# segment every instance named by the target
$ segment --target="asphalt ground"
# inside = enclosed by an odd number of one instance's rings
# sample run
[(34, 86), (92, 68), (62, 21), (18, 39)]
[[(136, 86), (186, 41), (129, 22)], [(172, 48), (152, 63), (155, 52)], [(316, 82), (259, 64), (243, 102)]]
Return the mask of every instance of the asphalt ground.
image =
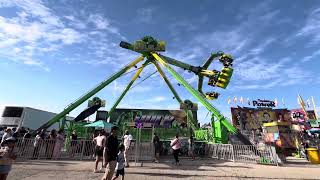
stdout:
[[(130, 162), (130, 168), (125, 168), (125, 179), (132, 180), (146, 180), (150, 179), (157, 180), (186, 179), (197, 179), (201, 180), (212, 179), (298, 179), (320, 179), (320, 165), (314, 165), (302, 163), (298, 164), (290, 164), (286, 166), (272, 166), (252, 164), (228, 162), (211, 159), (196, 159), (194, 162), (189, 159), (181, 159), (181, 166), (177, 166), (173, 164), (171, 159), (163, 160), (159, 163), (146, 162), (138, 163)], [(8, 177), (9, 180), (44, 180), (48, 179), (53, 180), (58, 180), (69, 179), (74, 180), (101, 179), (104, 173), (93, 173), (94, 162), (90, 161), (63, 161), (41, 160), (29, 160), (31, 161), (17, 162), (15, 163)]]

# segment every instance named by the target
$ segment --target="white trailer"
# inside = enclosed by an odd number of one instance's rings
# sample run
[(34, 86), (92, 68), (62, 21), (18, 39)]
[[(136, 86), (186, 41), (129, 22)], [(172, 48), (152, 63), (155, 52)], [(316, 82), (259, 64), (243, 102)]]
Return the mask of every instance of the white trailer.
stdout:
[[(45, 111), (28, 107), (14, 106), (6, 106), (1, 114), (1, 111), (0, 113), (1, 117), (0, 118), (0, 127), (6, 127), (13, 128), (13, 127), (17, 128), (21, 127), (30, 128), (31, 130), (35, 130), (47, 122), (57, 114), (55, 113)], [(59, 128), (59, 123), (56, 123), (46, 130), (57, 129)]]

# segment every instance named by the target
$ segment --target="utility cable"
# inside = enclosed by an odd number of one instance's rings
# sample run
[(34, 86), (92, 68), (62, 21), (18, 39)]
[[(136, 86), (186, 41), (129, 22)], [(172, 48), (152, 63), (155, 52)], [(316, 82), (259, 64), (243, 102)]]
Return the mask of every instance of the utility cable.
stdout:
[(132, 70), (125, 73), (120, 76), (118, 77), (120, 77), (124, 76), (128, 74), (136, 71), (147, 66), (148, 65), (152, 63), (150, 61), (147, 65), (146, 63), (146, 66), (143, 67), (143, 66), (140, 67)]
[(142, 83), (142, 82), (146, 80), (156, 73), (157, 73), (157, 69), (156, 71), (152, 73), (142, 80), (130, 88), (131, 89), (137, 86)]

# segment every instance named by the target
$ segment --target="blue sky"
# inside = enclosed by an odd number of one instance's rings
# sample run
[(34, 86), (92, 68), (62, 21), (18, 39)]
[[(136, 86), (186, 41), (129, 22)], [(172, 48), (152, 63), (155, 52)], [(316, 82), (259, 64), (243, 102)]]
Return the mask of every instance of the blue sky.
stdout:
[[(231, 84), (226, 90), (217, 90), (222, 94), (220, 99), (211, 103), (227, 116), (230, 116), (230, 107), (227, 103), (227, 98), (235, 96), (253, 99), (262, 98), (267, 99), (284, 98), (287, 108), (298, 108), (296, 97), (299, 92), (304, 98), (315, 96), (316, 102), (320, 102), (319, 90), (320, 84), (320, 48), (320, 1), (240, 1), (233, 0), (225, 1), (203, 1), (179, 0), (170, 2), (141, 0), (137, 1), (60, 0), (50, 1), (32, 0), (28, 1), (18, 0), (0, 0), (0, 106), (9, 105), (29, 106), (59, 113), (63, 108), (137, 56), (137, 54), (121, 48), (117, 45), (122, 39), (131, 42), (148, 34), (167, 42), (167, 51), (162, 54), (196, 65), (201, 65), (211, 52), (222, 51), (232, 54), (235, 59), (234, 65), (235, 71)], [(172, 99), (172, 95), (159, 76), (155, 75), (128, 93), (119, 107), (178, 109), (179, 105)], [(129, 81), (132, 74), (117, 80), (96, 95), (107, 100), (107, 110)], [(196, 101), (189, 93), (177, 84), (175, 80), (167, 73), (182, 98)], [(196, 86), (196, 77), (192, 74), (178, 70), (192, 85)], [(200, 122), (207, 122), (210, 118), (205, 118), (207, 111), (200, 105), (199, 118)], [(154, 71), (155, 67), (148, 66), (140, 77), (144, 78)], [(86, 103), (70, 114), (74, 116), (86, 107)], [(215, 64), (209, 69), (220, 68), (219, 64)], [(205, 87), (206, 91), (213, 91), (211, 87)]]

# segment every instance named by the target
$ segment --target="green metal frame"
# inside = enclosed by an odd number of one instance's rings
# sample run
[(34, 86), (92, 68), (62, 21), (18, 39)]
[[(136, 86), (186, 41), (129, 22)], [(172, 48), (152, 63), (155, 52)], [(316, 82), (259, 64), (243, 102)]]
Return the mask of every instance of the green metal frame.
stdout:
[(191, 94), (209, 110), (212, 114), (212, 116), (217, 118), (217, 120), (213, 123), (215, 143), (216, 142), (226, 143), (228, 134), (222, 129), (222, 124), (229, 132), (233, 133), (237, 133), (237, 129), (231, 124), (228, 121), (214, 106), (207, 101), (199, 91), (195, 90), (192, 86), (188, 84), (188, 82), (183, 79), (167, 62), (156, 53), (152, 52), (153, 57), (163, 65), (172, 76), (188, 90)]
[(73, 110), (91, 97), (97, 93), (109, 84), (129, 70), (130, 68), (134, 67), (137, 63), (141, 62), (144, 58), (144, 56), (141, 56), (139, 57), (127, 65), (118, 72), (114, 74), (104, 81), (102, 82), (92, 90), (85, 94), (65, 108), (62, 112), (58, 114), (47, 122), (38, 128), (37, 130), (33, 131), (32, 135), (34, 135), (39, 131), (42, 129), (46, 129), (54, 124), (58, 122)]
[[(174, 95), (175, 98), (180, 104), (183, 103), (182, 99), (181, 99), (176, 91), (168, 79), (159, 65), (155, 60), (154, 62), (153, 62), (157, 70), (166, 83), (169, 88)], [(187, 121), (188, 126), (194, 130), (198, 129), (197, 128), (195, 125), (195, 120), (194, 120), (192, 112), (186, 108), (183, 109), (187, 116)]]
[(126, 94), (130, 89), (133, 84), (139, 76), (144, 68), (149, 64), (149, 61), (148, 60), (143, 63), (143, 64), (138, 70), (133, 77), (125, 89), (120, 96), (116, 101), (110, 110), (108, 114), (108, 118), (113, 113), (115, 109), (121, 101)]
[[(116, 101), (110, 110), (108, 115), (109, 117), (129, 90), (144, 68), (146, 66), (152, 62), (160, 74), (179, 103), (184, 103), (162, 70), (158, 63), (165, 67), (168, 72), (181, 84), (202, 104), (212, 113), (212, 121), (214, 140), (216, 142), (226, 143), (228, 139), (227, 131), (234, 133), (239, 133), (236, 128), (232, 126), (224, 116), (210, 103), (206, 99), (202, 91), (203, 76), (210, 77), (220, 74), (216, 70), (211, 71), (207, 69), (212, 62), (214, 58), (224, 55), (223, 52), (219, 52), (212, 54), (207, 60), (202, 67), (196, 67), (188, 64), (156, 53), (157, 49), (164, 51), (164, 46), (156, 46), (153, 50), (146, 46), (147, 50), (136, 48), (138, 47), (122, 41), (119, 46), (135, 51), (143, 55), (138, 58), (127, 65), (118, 72), (108, 78), (93, 89), (78, 99), (67, 107), (60, 113), (43, 125), (36, 131), (34, 133), (41, 129), (46, 129), (66, 116), (66, 115), (105, 87), (140, 62), (146, 57), (147, 59), (138, 70), (133, 77), (130, 82), (120, 96)], [(191, 71), (199, 76), (198, 90), (195, 89), (182, 78), (169, 64)], [(194, 119), (191, 111), (185, 108), (184, 110), (187, 114), (188, 126), (194, 130), (198, 129), (195, 125)], [(61, 127), (64, 129), (65, 121), (62, 121)], [(155, 41), (150, 37), (145, 40)], [(140, 45), (148, 41), (141, 41)], [(71, 123), (69, 129), (70, 129), (72, 125)]]

